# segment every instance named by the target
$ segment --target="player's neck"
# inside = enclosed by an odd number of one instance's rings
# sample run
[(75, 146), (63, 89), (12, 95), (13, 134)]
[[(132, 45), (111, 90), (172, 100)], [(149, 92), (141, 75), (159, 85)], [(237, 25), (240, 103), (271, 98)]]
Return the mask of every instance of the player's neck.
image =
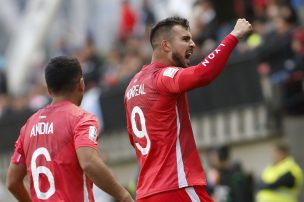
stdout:
[(168, 66), (172, 66), (173, 65), (169, 58), (166, 55), (160, 54), (156, 52), (154, 52), (152, 56), (151, 63), (160, 63), (164, 64)]
[(78, 100), (72, 97), (68, 96), (54, 96), (51, 103), (52, 105), (65, 101), (69, 101), (75, 104), (75, 105), (79, 105), (78, 102)]

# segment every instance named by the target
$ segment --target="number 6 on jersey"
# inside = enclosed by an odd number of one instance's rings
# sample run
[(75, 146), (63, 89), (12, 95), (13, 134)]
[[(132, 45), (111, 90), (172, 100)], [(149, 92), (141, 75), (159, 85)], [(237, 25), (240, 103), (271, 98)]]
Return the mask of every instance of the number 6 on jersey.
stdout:
[[(139, 138), (146, 138), (146, 147), (142, 147), (139, 143), (135, 143), (136, 146), (142, 154), (143, 155), (147, 155), (149, 151), (151, 146), (151, 142), (147, 133), (146, 125), (145, 120), (144, 114), (142, 110), (137, 106), (135, 106), (132, 111), (131, 114), (131, 122), (133, 133)], [(141, 126), (141, 132), (137, 127), (135, 117), (138, 113)]]
[[(37, 158), (41, 155), (45, 157), (46, 161), (51, 161), (50, 155), (47, 149), (43, 147), (39, 147), (41, 148), (36, 149), (32, 156), (31, 163), (31, 168), (34, 186), (35, 191), (38, 199), (45, 200), (51, 197), (55, 192), (55, 184), (53, 175), (49, 168), (48, 168), (44, 166), (37, 166), (36, 163)], [(46, 192), (42, 192), (40, 189), (39, 184), (39, 176), (42, 174), (44, 174), (47, 178), (49, 182), (50, 186), (48, 190)]]

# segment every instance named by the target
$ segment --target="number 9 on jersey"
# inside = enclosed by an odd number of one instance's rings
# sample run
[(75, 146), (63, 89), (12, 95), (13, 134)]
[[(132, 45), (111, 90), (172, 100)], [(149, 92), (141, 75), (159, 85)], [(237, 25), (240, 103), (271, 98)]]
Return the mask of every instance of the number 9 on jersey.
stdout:
[[(147, 155), (149, 151), (151, 146), (151, 142), (148, 135), (146, 127), (145, 119), (144, 114), (140, 107), (136, 106), (135, 106), (132, 111), (131, 114), (131, 123), (133, 132), (137, 138), (145, 138), (146, 140), (146, 147), (141, 146), (139, 143), (135, 143), (136, 146), (142, 154), (143, 155)], [(137, 127), (135, 117), (137, 113), (139, 117), (139, 121), (141, 125), (141, 129), (140, 131)]]

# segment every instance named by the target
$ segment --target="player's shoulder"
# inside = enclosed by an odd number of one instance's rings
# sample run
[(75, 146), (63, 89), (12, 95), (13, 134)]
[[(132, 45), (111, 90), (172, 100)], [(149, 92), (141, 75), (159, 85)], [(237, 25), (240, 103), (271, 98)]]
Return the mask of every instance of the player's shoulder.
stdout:
[(177, 73), (181, 68), (179, 67), (170, 66), (168, 67), (163, 68), (160, 72), (161, 74), (161, 76), (165, 77), (174, 78)]
[(58, 114), (58, 118), (69, 119), (77, 119), (75, 120), (85, 117), (90, 117), (94, 116), (94, 115), (81, 108), (80, 106), (76, 105), (73, 103), (67, 101), (62, 103), (57, 106), (54, 107), (58, 109), (53, 112)]
[(68, 108), (68, 112), (70, 112), (72, 116), (79, 117), (95, 118), (96, 116), (93, 114), (87, 111), (76, 105), (71, 105), (69, 110)]

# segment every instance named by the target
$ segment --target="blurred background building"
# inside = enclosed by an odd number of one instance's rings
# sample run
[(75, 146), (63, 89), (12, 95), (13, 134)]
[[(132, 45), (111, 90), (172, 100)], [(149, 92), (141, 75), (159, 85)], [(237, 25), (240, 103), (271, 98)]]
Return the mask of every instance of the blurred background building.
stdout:
[[(243, 171), (252, 176), (252, 190), (254, 196), (256, 189), (254, 181), (258, 181), (265, 166), (272, 162), (272, 153), (273, 145), (283, 142), (289, 146), (291, 153), (302, 168), (304, 167), (303, 136), (304, 124), (304, 2), (300, 0), (118, 0), (103, 0), (0, 0), (0, 177), (0, 202), (15, 201), (2, 185), (5, 181), (6, 172), (20, 128), (31, 114), (51, 101), (46, 90), (43, 73), (44, 65), (51, 57), (62, 55), (72, 55), (78, 57), (82, 65), (87, 89), (82, 107), (96, 114), (102, 127), (101, 142), (101, 151), (106, 161), (123, 184), (133, 191), (138, 170), (134, 152), (129, 143), (126, 128), (123, 101), (124, 91), (129, 80), (142, 66), (150, 62), (151, 50), (148, 38), (151, 25), (157, 21), (171, 15), (176, 15), (188, 18), (191, 25), (191, 31), (197, 47), (192, 59), (192, 65), (201, 61), (232, 29), (237, 18), (245, 17), (254, 25), (254, 32), (238, 44), (221, 76), (208, 87), (194, 90), (188, 94), (190, 105), (191, 119), (198, 147), (206, 170), (211, 171), (212, 164), (207, 158), (212, 149), (224, 146), (230, 147), (229, 158), (241, 165)], [(216, 177), (211, 173), (210, 185)]]

